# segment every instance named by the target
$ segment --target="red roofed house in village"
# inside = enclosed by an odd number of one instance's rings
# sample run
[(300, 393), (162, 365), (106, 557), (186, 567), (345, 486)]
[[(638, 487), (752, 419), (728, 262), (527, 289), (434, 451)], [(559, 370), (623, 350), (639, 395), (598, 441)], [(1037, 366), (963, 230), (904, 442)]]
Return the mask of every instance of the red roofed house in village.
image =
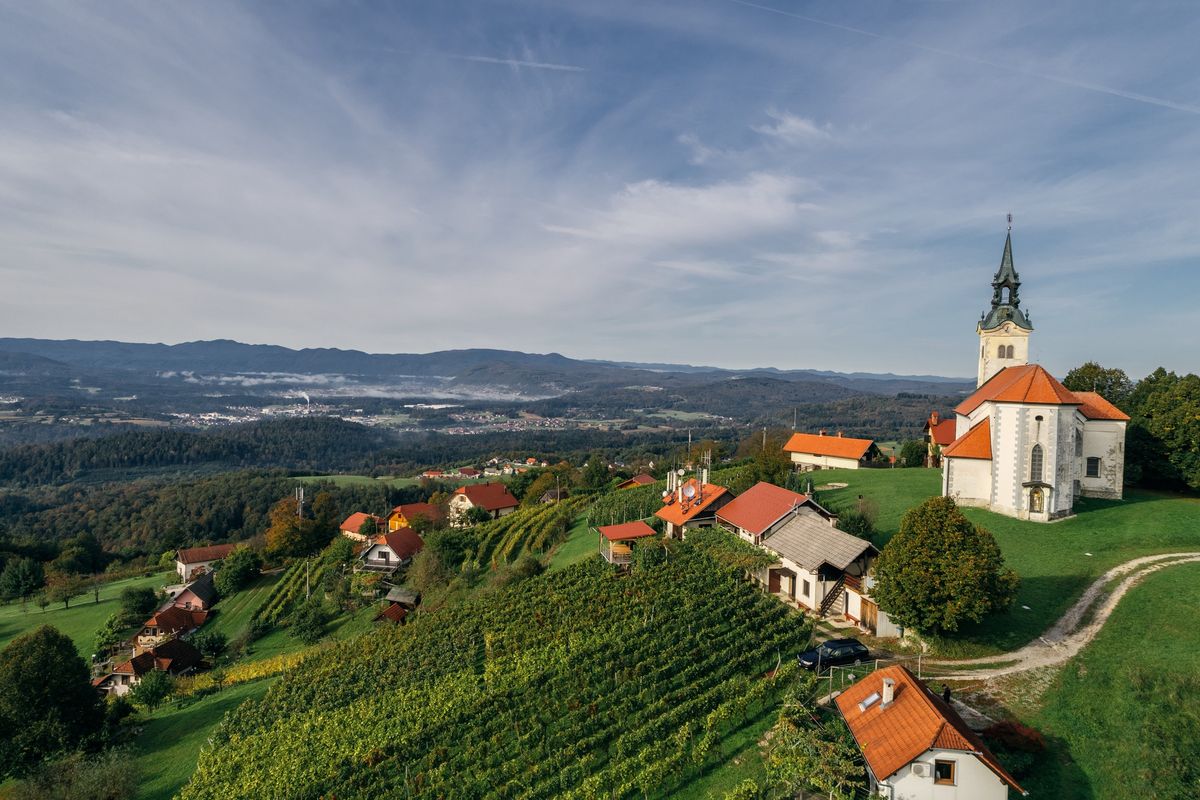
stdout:
[(378, 535), (360, 554), (357, 568), (364, 571), (390, 574), (409, 564), (414, 556), (423, 549), (424, 543), (420, 536), (410, 528), (401, 528)]
[(176, 554), (176, 569), (183, 581), (188, 582), (200, 574), (209, 570), (214, 562), (225, 558), (236, 547), (235, 543), (211, 546), (179, 549)]
[(102, 691), (120, 696), (125, 694), (138, 684), (145, 675), (152, 671), (164, 671), (174, 675), (185, 675), (202, 666), (202, 657), (199, 651), (184, 639), (171, 639), (155, 647), (145, 650), (131, 659), (115, 666), (110, 674), (93, 680), (93, 686)]
[(617, 490), (636, 488), (643, 486), (651, 485), (656, 482), (652, 476), (644, 474), (638, 474), (625, 481), (619, 483), (616, 487)]
[(668, 473), (667, 490), (664, 494), (664, 504), (655, 515), (666, 522), (666, 535), (671, 538), (683, 538), (687, 530), (713, 526), (716, 521), (716, 513), (733, 499), (733, 494), (723, 487), (707, 482), (707, 470), (703, 470), (700, 478), (692, 478), (686, 481), (674, 473)]
[(718, 523), (752, 544), (760, 544), (763, 536), (780, 524), (798, 507), (804, 504), (808, 498), (804, 495), (761, 481), (723, 507), (716, 515)]
[(217, 595), (213, 581), (213, 573), (210, 571), (203, 574), (177, 594), (172, 600), (172, 604), (188, 610), (206, 611), (217, 601)]
[(399, 505), (393, 508), (387, 519), (387, 529), (393, 531), (403, 528), (412, 527), (413, 520), (420, 517), (427, 519), (431, 523), (436, 525), (442, 522), (445, 516), (442, 510), (436, 506), (425, 502), (418, 502)]
[(519, 504), (504, 484), (489, 482), (461, 486), (456, 489), (449, 502), (450, 514), (452, 523), (461, 525), (466, 513), (472, 508), (482, 508), (494, 519), (515, 511)]
[(158, 611), (145, 622), (135, 637), (135, 651), (139, 652), (180, 636), (185, 636), (204, 624), (208, 616), (208, 611), (190, 610), (174, 605), (168, 605)]
[(481, 474), (479, 470), (472, 467), (461, 467), (458, 471), (462, 477), (471, 478), (477, 477)]
[(1039, 365), (1026, 363), (1031, 324), (1019, 304), (1019, 281), (1012, 260), (1010, 231), (999, 270), (994, 277), (991, 309), (978, 324), (979, 348), (978, 389), (955, 409), (956, 440), (943, 450), (943, 493), (963, 505), (983, 507), (1012, 517), (1046, 522), (1072, 515), (1077, 497), (1123, 498), (1125, 430), (1129, 417), (1095, 392), (1071, 392)]
[(956, 421), (954, 417), (942, 418), (938, 412), (934, 411), (924, 424), (924, 438), (927, 448), (925, 466), (932, 468), (940, 467), (942, 462), (942, 451), (956, 440)]
[(974, 800), (1006, 800), (1010, 789), (1022, 795), (1028, 794), (1004, 768), (989, 749), (954, 710), (900, 664), (876, 670), (837, 696), (834, 700), (862, 754), (868, 769), (871, 795), (908, 800), (941, 800), (946, 797)]
[(834, 436), (827, 436), (824, 430), (817, 434), (795, 433), (784, 446), (784, 451), (790, 454), (792, 462), (798, 469), (807, 471), (811, 470), (837, 468), (856, 469), (881, 457), (881, 453), (873, 440), (844, 437), (840, 432)]
[(629, 565), (632, 561), (632, 545), (636, 540), (655, 536), (656, 532), (644, 521), (639, 520), (621, 524), (606, 526), (599, 526), (597, 530), (599, 534), (600, 554), (610, 563), (620, 565)]
[(362, 512), (355, 512), (346, 518), (340, 526), (340, 531), (342, 535), (355, 541), (365, 541), (372, 536), (362, 533), (363, 526), (373, 520), (375, 528), (375, 533), (382, 532), (388, 528), (388, 522), (380, 517)]

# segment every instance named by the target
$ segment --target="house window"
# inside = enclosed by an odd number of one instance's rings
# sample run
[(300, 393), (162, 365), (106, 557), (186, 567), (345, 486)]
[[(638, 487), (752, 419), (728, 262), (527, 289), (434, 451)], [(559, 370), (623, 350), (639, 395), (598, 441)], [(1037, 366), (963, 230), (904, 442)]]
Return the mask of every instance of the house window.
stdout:
[(1096, 457), (1088, 457), (1086, 461), (1086, 476), (1090, 478), (1096, 478), (1100, 477), (1100, 458)]
[(956, 785), (955, 780), (955, 761), (950, 761), (936, 760), (934, 766), (934, 780), (935, 784), (944, 785)]
[(1042, 446), (1036, 443), (1032, 449), (1030, 461), (1030, 481), (1035, 482), (1042, 482), (1043, 472), (1044, 459)]
[(809, 580), (802, 580), (802, 589), (804, 597), (811, 596), (811, 586)]

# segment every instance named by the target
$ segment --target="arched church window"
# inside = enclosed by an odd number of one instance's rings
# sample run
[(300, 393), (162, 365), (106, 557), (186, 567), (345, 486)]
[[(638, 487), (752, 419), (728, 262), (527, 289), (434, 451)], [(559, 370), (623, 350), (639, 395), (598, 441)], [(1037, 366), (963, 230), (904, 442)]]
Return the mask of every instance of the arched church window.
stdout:
[(1042, 481), (1043, 476), (1044, 456), (1041, 444), (1035, 444), (1031, 451), (1030, 464), (1030, 480), (1039, 482)]
[(1005, 353), (1004, 357), (1007, 359), (1011, 359), (1014, 358), (1014, 345), (1007, 345), (1005, 348)]

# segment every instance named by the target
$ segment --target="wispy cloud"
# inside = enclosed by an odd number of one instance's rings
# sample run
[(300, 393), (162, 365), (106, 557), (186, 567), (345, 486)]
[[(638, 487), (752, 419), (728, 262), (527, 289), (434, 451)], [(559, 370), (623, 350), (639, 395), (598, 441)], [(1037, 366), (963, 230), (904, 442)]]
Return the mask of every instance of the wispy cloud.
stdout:
[(480, 63), (503, 65), (516, 68), (527, 68), (566, 72), (588, 72), (587, 68), (574, 65), (545, 62), (511, 58), (503, 58), (481, 55), (443, 54), (448, 58)]
[(811, 120), (794, 114), (773, 109), (768, 109), (765, 114), (775, 121), (771, 124), (767, 124), (752, 126), (753, 130), (763, 135), (793, 144), (807, 141), (831, 139), (831, 133), (828, 126), (820, 126)]

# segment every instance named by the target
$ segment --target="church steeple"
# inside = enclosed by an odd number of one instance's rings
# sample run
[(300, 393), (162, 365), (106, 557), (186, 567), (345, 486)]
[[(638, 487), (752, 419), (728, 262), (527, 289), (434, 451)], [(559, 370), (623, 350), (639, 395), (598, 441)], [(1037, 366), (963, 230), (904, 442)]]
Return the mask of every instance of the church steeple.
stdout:
[(993, 293), (990, 310), (981, 315), (980, 330), (991, 330), (997, 328), (1005, 322), (1010, 321), (1024, 330), (1031, 331), (1033, 327), (1028, 318), (1027, 314), (1020, 309), (1019, 293), (1020, 281), (1013, 263), (1011, 236), (1011, 215), (1009, 215), (1009, 228), (1004, 247), (1001, 264), (992, 281)]

